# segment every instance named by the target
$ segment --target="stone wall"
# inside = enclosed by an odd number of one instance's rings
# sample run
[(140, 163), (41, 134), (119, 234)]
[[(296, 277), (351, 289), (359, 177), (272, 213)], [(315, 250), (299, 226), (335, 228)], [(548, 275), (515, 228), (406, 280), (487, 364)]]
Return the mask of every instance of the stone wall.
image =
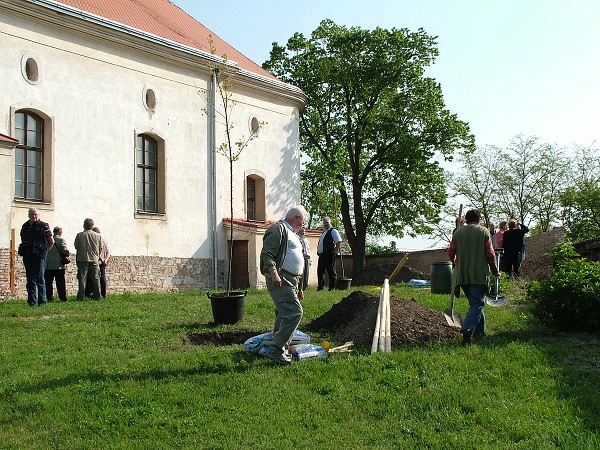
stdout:
[[(140, 292), (171, 292), (194, 289), (202, 290), (212, 288), (212, 261), (207, 259), (187, 258), (170, 258), (139, 256), (112, 256), (107, 269), (107, 293)], [(10, 298), (23, 298), (27, 297), (25, 273), (22, 259), (17, 257), (14, 265), (15, 277), (15, 286), (14, 293), (10, 291), (9, 276), (9, 249), (0, 249), (0, 300)], [(70, 263), (66, 269), (67, 295), (76, 295), (78, 288), (76, 276), (77, 268), (76, 263)], [(218, 280), (222, 287), (224, 278), (224, 264), (220, 260), (218, 271)], [(71, 260), (74, 261), (75, 256), (71, 254)]]

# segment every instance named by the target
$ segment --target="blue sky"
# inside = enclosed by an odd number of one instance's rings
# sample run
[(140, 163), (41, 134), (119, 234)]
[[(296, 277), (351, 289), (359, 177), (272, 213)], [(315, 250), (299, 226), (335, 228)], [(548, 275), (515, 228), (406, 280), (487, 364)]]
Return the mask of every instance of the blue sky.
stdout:
[[(323, 19), (332, 19), (336, 24), (372, 29), (378, 26), (384, 28), (407, 28), (414, 31), (421, 27), (431, 35), (437, 36), (440, 54), (428, 74), (441, 84), (447, 108), (469, 124), (479, 146), (492, 145), (507, 147), (514, 135), (536, 136), (543, 142), (569, 147), (573, 144), (600, 147), (600, 86), (600, 0), (372, 0), (368, 2), (352, 0), (306, 0), (291, 2), (269, 2), (238, 0), (224, 0), (211, 4), (194, 0), (171, 0), (220, 37), (260, 65), (267, 59), (273, 42), (284, 44), (297, 31), (308, 37)], [(403, 239), (401, 248), (422, 248), (423, 243)]]

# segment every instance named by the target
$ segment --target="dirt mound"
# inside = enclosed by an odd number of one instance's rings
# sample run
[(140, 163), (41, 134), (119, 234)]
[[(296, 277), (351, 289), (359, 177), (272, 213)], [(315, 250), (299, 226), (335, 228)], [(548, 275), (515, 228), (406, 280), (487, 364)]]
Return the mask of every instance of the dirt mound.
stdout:
[[(299, 326), (301, 331), (325, 334), (330, 335), (333, 342), (337, 344), (342, 344), (348, 341), (353, 341), (355, 346), (370, 348), (374, 334), (379, 301), (379, 296), (365, 293), (361, 291), (355, 291), (331, 307), (326, 313), (307, 324)], [(414, 298), (409, 300), (391, 296), (390, 301), (390, 308), (391, 342), (393, 347), (408, 343), (452, 341), (456, 337), (457, 329), (448, 326), (441, 312), (433, 310), (417, 302)], [(200, 345), (224, 345), (239, 344), (260, 333), (249, 331), (214, 331), (206, 333), (191, 333), (183, 340), (183, 344)]]
[[(354, 278), (352, 284), (355, 286), (363, 286), (370, 285), (381, 286), (385, 278), (389, 278), (395, 269), (397, 264), (382, 264), (371, 267), (368, 267), (365, 272)], [(429, 280), (431, 274), (420, 272), (408, 266), (403, 266), (392, 282), (394, 283), (407, 282), (412, 279), (416, 279)]]
[[(342, 343), (352, 340), (356, 346), (370, 347), (375, 329), (379, 300), (379, 296), (365, 293), (361, 291), (355, 291), (338, 303), (333, 305), (329, 311), (301, 328), (306, 331), (331, 334), (334, 343)], [(448, 326), (441, 312), (433, 310), (417, 302), (414, 298), (409, 300), (401, 298), (390, 297), (391, 344), (395, 346), (406, 343), (450, 341), (455, 338), (457, 330)]]

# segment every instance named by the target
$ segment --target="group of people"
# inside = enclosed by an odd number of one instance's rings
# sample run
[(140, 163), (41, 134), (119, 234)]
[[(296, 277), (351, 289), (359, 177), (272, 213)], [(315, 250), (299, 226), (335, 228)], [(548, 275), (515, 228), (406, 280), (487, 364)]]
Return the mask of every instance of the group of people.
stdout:
[(527, 226), (514, 219), (507, 221), (503, 221), (499, 222), (497, 231), (495, 230), (494, 225), (490, 225), (490, 231), (494, 248), (500, 253), (500, 270), (506, 273), (509, 278), (513, 276), (520, 276), (522, 262), (525, 258), (526, 248), (524, 237), (529, 230)]
[[(27, 301), (29, 306), (41, 306), (53, 301), (54, 297), (53, 285), (55, 282), (58, 298), (62, 301), (67, 301), (66, 281), (65, 277), (66, 261), (70, 254), (66, 241), (62, 236), (63, 229), (56, 225), (51, 233), (49, 224), (40, 220), (40, 212), (35, 208), (30, 208), (28, 212), (29, 220), (23, 224), (20, 234), (21, 242), (18, 255), (22, 256), (26, 274), (26, 287), (28, 295)], [(87, 218), (84, 222), (84, 230), (76, 235), (75, 242), (78, 287), (77, 300), (83, 300), (86, 295), (95, 299), (100, 300), (106, 296), (106, 266), (110, 257), (110, 253), (107, 242), (102, 239), (99, 228), (95, 227), (92, 219)]]

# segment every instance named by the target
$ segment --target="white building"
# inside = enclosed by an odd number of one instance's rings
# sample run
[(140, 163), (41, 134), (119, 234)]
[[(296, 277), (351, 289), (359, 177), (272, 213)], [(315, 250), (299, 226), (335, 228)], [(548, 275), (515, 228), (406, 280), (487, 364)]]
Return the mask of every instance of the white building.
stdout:
[[(299, 89), (280, 81), (213, 34), (214, 54), (210, 51), (211, 32), (168, 0), (0, 0), (0, 78), (3, 83), (0, 109), (0, 296), (25, 296), (23, 266), (13, 252), (20, 242), (19, 233), (29, 207), (36, 207), (51, 228), (59, 224), (70, 247), (85, 218), (92, 217), (110, 246), (113, 257), (108, 273), (110, 291), (170, 290), (222, 286), (226, 267), (229, 213), (229, 171), (227, 159), (213, 151), (224, 139), (224, 126), (210, 114), (214, 69), (224, 54), (232, 76), (234, 140), (248, 137), (260, 122), (265, 124), (234, 164), (234, 218), (238, 226), (233, 249), (247, 256), (240, 266), (249, 273), (248, 286), (261, 286), (256, 249), (265, 227), (243, 227), (244, 221), (275, 221), (300, 200), (298, 116), (307, 99)], [(68, 269), (69, 286), (74, 286), (75, 266)]]

